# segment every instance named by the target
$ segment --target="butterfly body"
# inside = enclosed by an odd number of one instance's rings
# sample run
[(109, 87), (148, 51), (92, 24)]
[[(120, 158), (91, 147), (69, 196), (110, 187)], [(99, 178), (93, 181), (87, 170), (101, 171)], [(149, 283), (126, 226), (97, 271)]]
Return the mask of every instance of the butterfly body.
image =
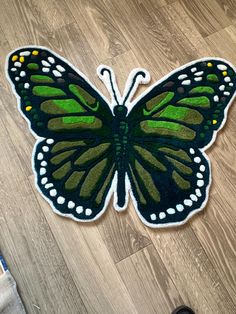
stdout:
[(126, 117), (127, 113), (127, 108), (123, 105), (116, 105), (113, 110), (114, 118), (112, 124), (112, 133), (114, 134), (113, 138), (115, 167), (118, 174), (118, 193), (117, 191), (118, 199), (118, 205), (120, 208), (124, 207), (125, 203), (126, 192), (125, 187), (125, 174), (127, 170), (128, 150), (129, 150), (128, 145), (129, 145), (128, 140), (128, 125)]
[(18, 98), (20, 110), (29, 122), (31, 130), (38, 138), (33, 155), (33, 165), (37, 187), (58, 214), (80, 221), (92, 221), (101, 216), (107, 207), (110, 200), (114, 195), (114, 206), (117, 211), (126, 209), (130, 194), (138, 215), (145, 224), (151, 227), (162, 227), (182, 224), (205, 206), (211, 181), (210, 163), (204, 151), (215, 139), (217, 131), (224, 125), (228, 108), (235, 96), (236, 77), (234, 67), (226, 61), (218, 58), (208, 58), (194, 61), (172, 72), (164, 78), (157, 82), (135, 100), (131, 100), (139, 83), (147, 83), (149, 74), (146, 70), (137, 69), (131, 72), (123, 97), (119, 93), (112, 70), (104, 66), (98, 67), (98, 74), (110, 91), (112, 98), (111, 103), (91, 84), (85, 76), (67, 61), (48, 49), (41, 47), (23, 47), (10, 54), (7, 61), (7, 68), (9, 79)]

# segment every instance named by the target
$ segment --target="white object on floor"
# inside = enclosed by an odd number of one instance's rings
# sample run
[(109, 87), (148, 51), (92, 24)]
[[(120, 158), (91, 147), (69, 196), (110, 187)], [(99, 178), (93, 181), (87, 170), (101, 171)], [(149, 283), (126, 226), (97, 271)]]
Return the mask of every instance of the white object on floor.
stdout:
[(0, 261), (0, 268), (2, 268), (3, 272), (4, 273), (0, 275), (0, 313), (3, 314), (26, 314), (24, 307), (17, 291), (16, 284), (16, 283), (9, 270), (5, 270), (5, 266), (1, 263), (1, 259)]

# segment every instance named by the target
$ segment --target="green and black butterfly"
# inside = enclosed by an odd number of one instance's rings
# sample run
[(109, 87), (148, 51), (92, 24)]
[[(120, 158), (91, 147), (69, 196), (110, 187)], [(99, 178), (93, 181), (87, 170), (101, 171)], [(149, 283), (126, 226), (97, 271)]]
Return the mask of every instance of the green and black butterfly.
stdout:
[(114, 208), (119, 211), (126, 209), (129, 193), (133, 201), (136, 211), (143, 222), (151, 227), (161, 227), (184, 223), (192, 215), (202, 209), (207, 200), (211, 178), (209, 161), (204, 151), (214, 141), (217, 132), (225, 122), (227, 110), (235, 95), (236, 78), (234, 67), (224, 60), (215, 58), (197, 60), (177, 69), (153, 85), (136, 100), (130, 101), (139, 83), (146, 83), (149, 79), (148, 71), (137, 69), (131, 72), (123, 97), (119, 94), (112, 69), (103, 65), (98, 68), (98, 74), (107, 86), (112, 96), (110, 104), (88, 80), (85, 76), (61, 57), (48, 49), (40, 47), (25, 47), (12, 52), (8, 58), (7, 69), (10, 80), (18, 97), (20, 110), (30, 123), (31, 130), (38, 138), (34, 151), (33, 160), (37, 186), (56, 212), (79, 221), (92, 221), (98, 218), (105, 210), (111, 197), (114, 195)]

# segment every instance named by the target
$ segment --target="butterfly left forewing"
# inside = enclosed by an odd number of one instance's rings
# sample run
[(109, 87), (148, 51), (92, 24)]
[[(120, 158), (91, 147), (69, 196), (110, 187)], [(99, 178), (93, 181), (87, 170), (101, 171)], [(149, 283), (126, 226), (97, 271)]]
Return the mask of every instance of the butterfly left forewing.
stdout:
[(10, 80), (19, 98), (20, 103), (19, 105), (23, 114), (30, 122), (31, 129), (38, 135), (42, 137), (57, 137), (57, 135), (81, 137), (86, 137), (98, 135), (106, 135), (111, 131), (108, 123), (113, 117), (108, 105), (103, 98), (80, 72), (75, 70), (70, 64), (56, 54), (45, 48), (40, 48), (26, 47), (15, 51), (11, 53), (8, 59), (7, 69)]
[(131, 150), (128, 173), (131, 186), (131, 191), (138, 214), (145, 223), (154, 227), (159, 227), (183, 223), (190, 216), (201, 209), (206, 203), (210, 181), (210, 168), (208, 160), (203, 150), (215, 139), (216, 133), (225, 122), (227, 110), (235, 95), (235, 88), (236, 82), (235, 69), (225, 61), (217, 59), (204, 60), (197, 61), (177, 70), (155, 85), (135, 104), (128, 117)]

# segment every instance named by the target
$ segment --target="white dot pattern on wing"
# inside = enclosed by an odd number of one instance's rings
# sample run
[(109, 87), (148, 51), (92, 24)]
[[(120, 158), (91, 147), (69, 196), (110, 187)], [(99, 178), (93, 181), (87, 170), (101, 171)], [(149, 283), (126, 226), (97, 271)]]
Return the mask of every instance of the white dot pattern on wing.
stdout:
[[(47, 58), (47, 60), (42, 60), (41, 63), (41, 69), (43, 73), (52, 73), (55, 78), (59, 78), (63, 76), (63, 72), (64, 74), (66, 72), (65, 68), (61, 65), (60, 64), (56, 64), (56, 62), (54, 58), (50, 56), (50, 57)], [(23, 67), (22, 66), (23, 63), (17, 61), (15, 62), (14, 63), (14, 68), (13, 66), (10, 70), (13, 72), (17, 72), (17, 68)], [(26, 76), (26, 72), (25, 71), (21, 71), (18, 76), (15, 76), (15, 81), (19, 81)], [(23, 51), (18, 54), (22, 57), (28, 57), (31, 53), (32, 52), (25, 50), (27, 51)], [(26, 82), (24, 85), (24, 88), (27, 89), (30, 87), (30, 82)]]
[[(201, 163), (201, 159), (199, 156), (195, 156), (193, 160), (195, 163), (199, 165), (199, 172), (196, 173), (196, 177), (198, 178), (197, 183), (196, 182), (197, 187), (195, 190), (195, 194), (193, 194), (193, 193), (189, 195), (189, 198), (184, 199), (182, 204), (177, 204), (175, 208), (169, 208), (159, 213), (159, 218), (160, 220), (165, 219), (167, 215), (166, 214), (170, 215), (174, 215), (176, 212), (181, 212), (186, 208), (192, 207), (195, 204), (193, 203), (198, 201), (198, 200), (202, 195), (200, 188), (205, 189), (205, 183), (203, 179), (203, 174), (201, 173), (205, 171), (205, 167), (203, 164), (199, 164)], [(150, 216), (150, 217), (152, 221), (156, 221), (157, 219), (157, 215), (153, 212)], [(191, 147), (189, 151), (191, 155), (195, 155), (196, 153), (194, 149), (192, 148)]]
[[(39, 152), (36, 157), (36, 159), (42, 162), (40, 163), (41, 167), (39, 171), (39, 174), (41, 178), (40, 182), (44, 187), (47, 190), (49, 190), (49, 194), (52, 198), (56, 198), (56, 202), (60, 205), (66, 206), (70, 209), (76, 208), (75, 210), (78, 215), (85, 213), (86, 216), (89, 217), (91, 216), (93, 212), (92, 209), (88, 208), (83, 208), (83, 206), (79, 205), (74, 202), (70, 200), (68, 200), (64, 197), (60, 195), (58, 197), (58, 193), (54, 186), (54, 184), (50, 182), (48, 182), (49, 180), (46, 175), (47, 171), (47, 163), (44, 159), (45, 155), (44, 154), (50, 151), (50, 145), (54, 144), (54, 140), (50, 138), (46, 140), (46, 142), (49, 146), (43, 145), (42, 148), (42, 152)], [(164, 212), (161, 216), (166, 215)], [(154, 221), (156, 219), (156, 215), (155, 217)]]
[(202, 81), (202, 77), (197, 77), (193, 79), (196, 81)]
[[(194, 73), (193, 81), (199, 82), (203, 80), (204, 71), (203, 70), (197, 71), (197, 67), (193, 67), (190, 69), (192, 73)], [(178, 78), (181, 82), (182, 85), (189, 85), (191, 84), (191, 80), (186, 73), (183, 73), (179, 75)], [(228, 73), (227, 72), (228, 68), (226, 65), (222, 64), (218, 64), (217, 67), (220, 71)], [(231, 78), (228, 76), (227, 75), (224, 79), (225, 82), (230, 84), (227, 84), (232, 87), (233, 85), (232, 81), (231, 83)], [(214, 102), (219, 102), (219, 95), (213, 95), (213, 98)], [(224, 91), (226, 87), (225, 85), (222, 85), (218, 87), (220, 91)], [(221, 93), (225, 96), (230, 96), (230, 92), (226, 91), (228, 92)]]
[(24, 52), (20, 52), (20, 56), (28, 56), (32, 53), (29, 51), (22, 51)]

